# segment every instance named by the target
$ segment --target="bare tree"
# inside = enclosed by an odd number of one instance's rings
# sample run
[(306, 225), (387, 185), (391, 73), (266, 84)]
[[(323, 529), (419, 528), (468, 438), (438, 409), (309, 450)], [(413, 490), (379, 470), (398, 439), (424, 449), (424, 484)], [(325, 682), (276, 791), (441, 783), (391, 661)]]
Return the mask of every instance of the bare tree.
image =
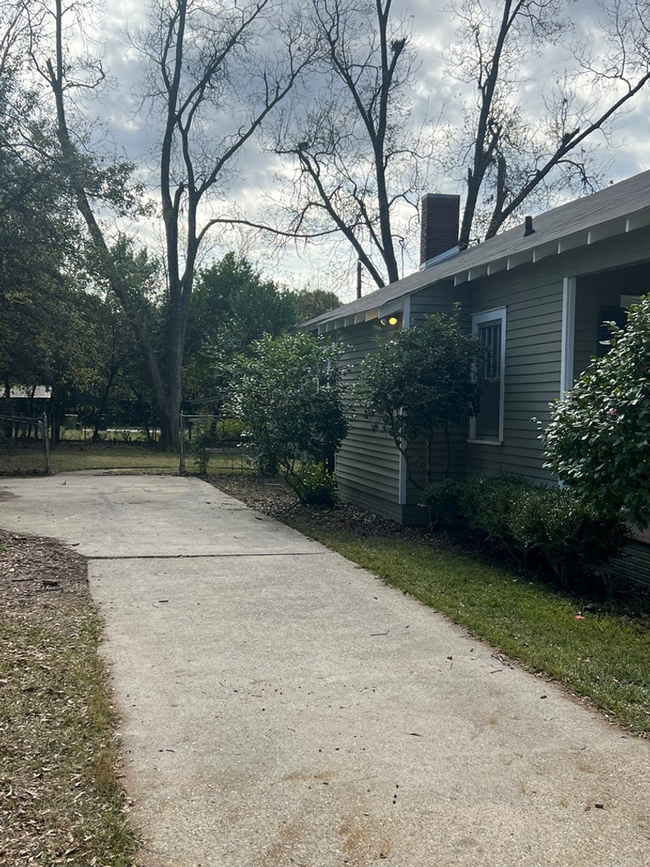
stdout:
[[(597, 54), (595, 59), (577, 37), (569, 20), (564, 17), (565, 0), (505, 0), (491, 5), (476, 0), (463, 0), (453, 9), (460, 22), (455, 43), (450, 50), (449, 72), (474, 90), (464, 105), (464, 123), (457, 137), (457, 147), (447, 164), (466, 167), (466, 198), (459, 240), (461, 250), (480, 237), (491, 237), (533, 196), (551, 198), (561, 190), (565, 194), (600, 186), (599, 164), (591, 144), (599, 132), (606, 140), (612, 119), (626, 107), (650, 79), (648, 43), (649, 7), (638, 0), (615, 0), (612, 7), (601, 6)], [(558, 56), (568, 40), (562, 64), (544, 83), (532, 80), (530, 71), (536, 57), (538, 67), (552, 47)]]
[[(98, 193), (93, 163), (80, 151), (78, 134), (70, 128), (69, 113), (71, 94), (78, 89), (96, 88), (104, 78), (103, 64), (95, 58), (74, 66), (68, 61), (66, 32), (75, 13), (86, 16), (90, 5), (63, 7), (62, 0), (55, 0), (52, 9), (46, 1), (37, 7), (42, 18), (35, 21), (33, 55), (55, 98), (59, 145), (80, 213), (86, 224), (98, 266), (129, 316), (148, 368), (165, 448), (178, 445), (178, 416), (182, 395), (181, 374), (189, 304), (200, 246), (217, 220), (212, 218), (211, 204), (226, 192), (228, 177), (247, 142), (286, 96), (310, 57), (300, 31), (290, 30), (281, 11), (269, 0), (253, 0), (247, 3), (215, 3), (209, 6), (189, 0), (152, 0), (148, 25), (138, 44), (147, 62), (146, 95), (154, 117), (162, 118), (157, 159), (167, 283), (165, 290), (167, 324), (164, 350), (157, 354), (143, 309), (116, 264), (113, 240), (101, 218), (104, 203)], [(52, 15), (53, 54), (44, 56), (43, 25), (46, 16)], [(271, 46), (273, 52), (261, 57), (261, 41)]]
[(415, 216), (418, 200), (424, 184), (421, 176), (426, 163), (418, 153), (421, 143), (410, 117), (409, 89), (414, 77), (414, 59), (408, 27), (391, 19), (392, 0), (311, 0), (312, 21), (320, 42), (320, 85), (316, 97), (313, 92), (302, 97), (285, 113), (274, 142), (274, 152), (290, 159), (295, 170), (290, 194), (292, 218), (288, 233), (300, 239), (340, 234), (378, 287), (399, 279), (399, 242), (407, 234), (409, 218)]

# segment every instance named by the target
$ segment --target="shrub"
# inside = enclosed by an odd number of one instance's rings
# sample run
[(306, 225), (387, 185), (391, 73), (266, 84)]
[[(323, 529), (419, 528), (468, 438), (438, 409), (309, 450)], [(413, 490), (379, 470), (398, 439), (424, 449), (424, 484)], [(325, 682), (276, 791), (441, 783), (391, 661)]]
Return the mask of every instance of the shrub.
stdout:
[(422, 503), (428, 507), (431, 525), (450, 529), (454, 529), (464, 522), (464, 516), (461, 501), (464, 489), (462, 483), (448, 478), (429, 484), (424, 492)]
[(434, 520), (451, 529), (468, 529), (497, 552), (504, 552), (520, 561), (537, 560), (547, 565), (565, 583), (573, 576), (603, 565), (631, 540), (629, 527), (621, 511), (604, 516), (591, 505), (585, 505), (569, 491), (550, 487), (539, 486), (524, 478), (512, 475), (473, 476), (463, 482), (442, 481), (428, 486), (423, 501)]
[(323, 463), (306, 466), (298, 476), (294, 488), (301, 500), (307, 505), (317, 508), (330, 508), (338, 502), (335, 473), (330, 473)]
[(631, 305), (626, 330), (618, 329), (614, 323), (608, 323), (612, 330), (611, 349), (603, 358), (595, 360), (563, 398), (551, 407), (551, 419), (542, 437), (544, 443), (548, 468), (559, 476), (581, 501), (591, 505), (604, 515), (617, 515), (622, 507), (630, 511), (639, 527), (645, 527), (650, 510), (650, 296), (646, 296), (637, 305)]
[(278, 467), (299, 497), (327, 484), (315, 469), (313, 478), (306, 474), (309, 467), (328, 464), (333, 458), (347, 432), (348, 424), (344, 414), (340, 359), (343, 347), (310, 335), (299, 333), (273, 338), (267, 335), (252, 345), (252, 357), (239, 355), (232, 369), (233, 387), (229, 410), (245, 423), (249, 450), (266, 470)]

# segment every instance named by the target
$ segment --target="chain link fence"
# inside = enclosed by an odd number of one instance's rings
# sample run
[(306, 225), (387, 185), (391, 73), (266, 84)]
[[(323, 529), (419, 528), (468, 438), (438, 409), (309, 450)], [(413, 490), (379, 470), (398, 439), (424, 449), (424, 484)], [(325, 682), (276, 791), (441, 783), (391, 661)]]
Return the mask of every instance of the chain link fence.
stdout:
[(180, 430), (180, 451), (179, 470), (181, 474), (192, 472), (201, 474), (240, 473), (253, 471), (255, 467), (246, 449), (247, 442), (242, 421), (231, 417), (207, 414), (191, 414), (181, 413), (179, 422)]
[(33, 417), (4, 414), (0, 415), (0, 473), (6, 475), (40, 473), (51, 474), (51, 462), (49, 432), (47, 417), (44, 412), (42, 416)]

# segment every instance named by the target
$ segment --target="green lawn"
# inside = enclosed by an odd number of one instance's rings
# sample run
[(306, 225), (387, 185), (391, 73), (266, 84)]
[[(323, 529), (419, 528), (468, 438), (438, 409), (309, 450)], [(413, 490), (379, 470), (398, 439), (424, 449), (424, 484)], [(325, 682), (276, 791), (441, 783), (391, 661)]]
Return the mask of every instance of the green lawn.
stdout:
[[(64, 441), (51, 450), (51, 464), (53, 473), (78, 470), (115, 469), (126, 472), (163, 473), (179, 473), (179, 458), (177, 454), (162, 451), (142, 443), (124, 444), (101, 443), (97, 444)], [(42, 448), (34, 446), (8, 445), (3, 442), (0, 446), (0, 475), (14, 475), (44, 472), (44, 458)], [(211, 454), (209, 464), (209, 472), (242, 472), (244, 468), (242, 453), (235, 452), (231, 454)], [(186, 470), (191, 473), (196, 471), (193, 454), (189, 453), (186, 457)]]
[(539, 672), (562, 683), (576, 694), (585, 697), (612, 720), (640, 734), (650, 735), (650, 605), (647, 596), (606, 603), (574, 598), (539, 582), (468, 556), (414, 544), (410, 541), (381, 537), (365, 537), (320, 526), (318, 521), (301, 518), (288, 521), (293, 526), (439, 611), (523, 664), (532, 672)]

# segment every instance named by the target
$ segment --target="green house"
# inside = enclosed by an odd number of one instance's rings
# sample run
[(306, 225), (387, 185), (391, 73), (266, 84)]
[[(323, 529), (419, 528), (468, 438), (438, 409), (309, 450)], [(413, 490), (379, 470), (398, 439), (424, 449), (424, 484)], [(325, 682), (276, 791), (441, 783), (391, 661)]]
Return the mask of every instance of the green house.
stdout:
[[(458, 236), (459, 197), (431, 194), (422, 200), (421, 270), (399, 281), (301, 325), (302, 330), (329, 335), (347, 347), (346, 362), (354, 379), (354, 366), (372, 351), (377, 337), (395, 328), (417, 327), (428, 313), (449, 311), (460, 302), (463, 321), (489, 350), (490, 364), (480, 413), (467, 428), (454, 430), (451, 475), (457, 478), (479, 473), (514, 472), (545, 483), (556, 482), (544, 468), (536, 418), (545, 421), (550, 403), (560, 397), (595, 355), (605, 351), (601, 341), (609, 335), (603, 321), (625, 322), (626, 306), (650, 290), (650, 171), (537, 216), (479, 245), (461, 252), (454, 245)], [(337, 456), (337, 477), (341, 497), (374, 513), (412, 524), (427, 520), (418, 502), (420, 492), (407, 482), (406, 466), (392, 441), (351, 408), (352, 427)], [(641, 538), (620, 562), (620, 569), (632, 576), (650, 581), (650, 548)], [(443, 443), (440, 439), (440, 467), (444, 466)]]

